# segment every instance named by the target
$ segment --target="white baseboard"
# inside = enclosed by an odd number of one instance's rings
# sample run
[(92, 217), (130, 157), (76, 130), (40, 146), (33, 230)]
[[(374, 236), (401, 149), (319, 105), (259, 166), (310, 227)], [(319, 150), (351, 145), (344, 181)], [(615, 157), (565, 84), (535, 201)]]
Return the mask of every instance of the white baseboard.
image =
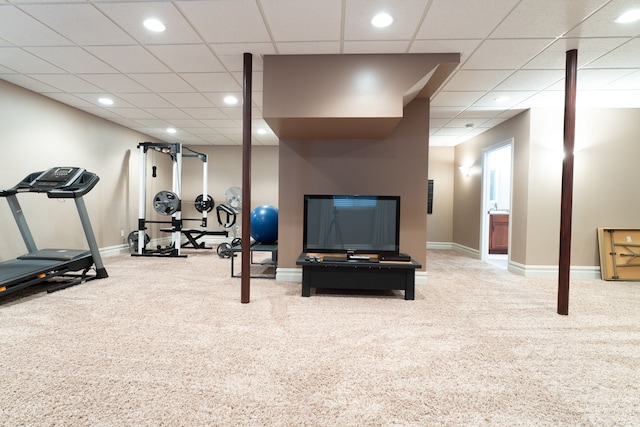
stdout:
[[(529, 277), (552, 278), (558, 276), (559, 268), (554, 265), (526, 265), (510, 260), (508, 266), (509, 271), (522, 276)], [(476, 259), (481, 259), (479, 250), (467, 247), (456, 243), (438, 242), (427, 242), (427, 249), (451, 249), (457, 252)], [(601, 279), (600, 266), (572, 266), (570, 269), (570, 274), (572, 278), (581, 279)]]
[(276, 281), (302, 283), (302, 268), (286, 268), (278, 267), (276, 270)]
[(453, 244), (450, 242), (427, 242), (426, 247), (427, 249), (440, 250), (449, 250), (453, 249)]

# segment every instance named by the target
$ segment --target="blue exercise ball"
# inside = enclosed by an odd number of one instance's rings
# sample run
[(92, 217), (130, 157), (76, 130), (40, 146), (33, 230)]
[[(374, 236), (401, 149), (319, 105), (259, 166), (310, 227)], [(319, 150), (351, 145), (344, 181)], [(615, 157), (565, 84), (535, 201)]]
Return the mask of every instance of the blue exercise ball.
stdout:
[(252, 210), (250, 217), (250, 234), (253, 239), (259, 242), (267, 244), (275, 242), (278, 240), (278, 210), (276, 207), (268, 205), (262, 205)]

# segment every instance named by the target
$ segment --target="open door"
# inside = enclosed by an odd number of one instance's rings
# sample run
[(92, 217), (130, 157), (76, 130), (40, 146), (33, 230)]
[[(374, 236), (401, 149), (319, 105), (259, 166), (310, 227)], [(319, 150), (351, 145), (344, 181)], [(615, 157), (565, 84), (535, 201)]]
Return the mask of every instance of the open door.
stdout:
[(482, 176), (481, 242), (481, 259), (506, 268), (508, 267), (509, 249), (511, 242), (511, 202), (512, 188), (513, 138), (490, 147), (483, 152)]

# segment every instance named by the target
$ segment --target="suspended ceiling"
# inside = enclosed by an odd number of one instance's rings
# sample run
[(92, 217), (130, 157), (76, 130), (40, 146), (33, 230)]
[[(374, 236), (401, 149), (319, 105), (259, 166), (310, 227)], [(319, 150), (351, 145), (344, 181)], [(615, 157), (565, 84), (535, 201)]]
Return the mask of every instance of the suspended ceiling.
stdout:
[[(171, 1), (0, 0), (0, 78), (74, 107), (163, 140), (176, 140), (192, 145), (241, 145), (242, 110), (240, 103), (228, 106), (223, 99), (230, 94), (242, 99), (243, 52), (253, 53), (253, 144), (276, 145), (279, 141), (262, 119), (262, 55), (293, 54), (414, 53), (461, 53), (461, 63), (432, 98), (430, 144), (434, 146), (454, 146), (530, 108), (564, 107), (564, 75), (566, 50), (578, 49), (578, 107), (640, 107), (640, 21), (623, 25), (614, 21), (623, 12), (640, 7), (640, 0), (245, 0)], [(381, 29), (371, 26), (370, 19), (381, 10), (395, 18), (391, 26)], [(162, 20), (167, 30), (161, 33), (148, 32), (141, 23), (150, 16)], [(114, 104), (104, 107), (97, 99), (110, 96)], [(168, 135), (166, 129), (175, 128), (176, 134)]]

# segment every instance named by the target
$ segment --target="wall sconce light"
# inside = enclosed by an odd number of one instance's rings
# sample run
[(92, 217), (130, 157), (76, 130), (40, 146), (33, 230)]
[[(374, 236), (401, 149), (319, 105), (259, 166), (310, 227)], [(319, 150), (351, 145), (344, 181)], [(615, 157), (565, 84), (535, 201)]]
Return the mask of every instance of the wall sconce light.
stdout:
[(465, 178), (469, 178), (470, 174), (470, 171), (471, 167), (469, 166), (460, 166), (459, 169), (465, 177)]

